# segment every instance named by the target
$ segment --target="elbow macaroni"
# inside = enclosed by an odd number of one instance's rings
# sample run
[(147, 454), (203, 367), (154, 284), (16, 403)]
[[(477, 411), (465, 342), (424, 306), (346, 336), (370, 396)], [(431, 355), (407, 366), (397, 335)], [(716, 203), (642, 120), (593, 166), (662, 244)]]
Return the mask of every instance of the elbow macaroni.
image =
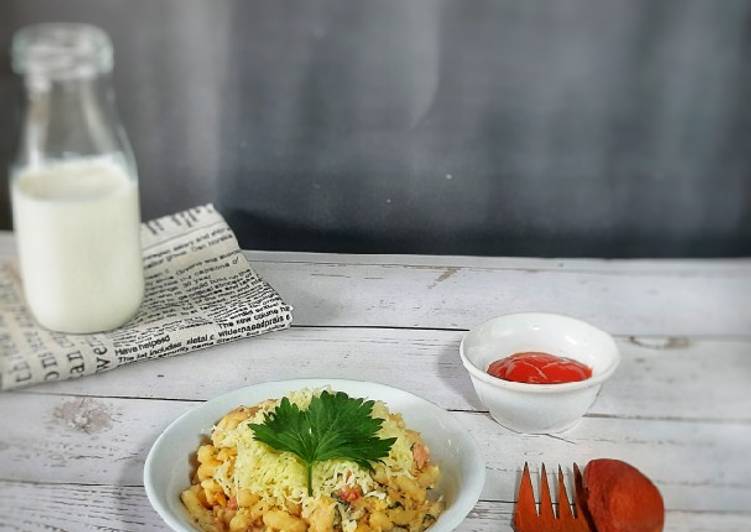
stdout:
[[(268, 400), (253, 407), (239, 407), (226, 414), (213, 429), (210, 444), (201, 445), (196, 451), (197, 465), (191, 486), (182, 492), (181, 500), (197, 527), (205, 532), (420, 532), (428, 528), (443, 510), (442, 500), (430, 497), (430, 491), (440, 479), (439, 467), (429, 462), (429, 452), (419, 433), (406, 429), (400, 414), (390, 413), (383, 403), (377, 403), (372, 414), (384, 419), (381, 437), (397, 437), (390, 454), (370, 472), (344, 460), (337, 460), (321, 463), (314, 481), (314, 495), (308, 498), (303, 476), (297, 475), (296, 458), (288, 453), (279, 453), (254, 440), (246, 422), (261, 422), (264, 414), (277, 406), (278, 400)], [(289, 399), (305, 408), (315, 392), (304, 390), (288, 395)]]

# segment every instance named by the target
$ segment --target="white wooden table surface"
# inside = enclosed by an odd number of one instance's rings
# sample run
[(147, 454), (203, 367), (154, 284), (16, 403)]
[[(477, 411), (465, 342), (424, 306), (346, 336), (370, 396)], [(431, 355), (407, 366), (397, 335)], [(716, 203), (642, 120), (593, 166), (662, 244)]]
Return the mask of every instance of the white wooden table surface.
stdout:
[[(173, 358), (136, 364), (103, 375), (0, 394), (0, 530), (147, 531), (166, 529), (148, 502), (142, 486), (142, 465), (152, 442), (168, 423), (198, 402), (238, 387), (262, 381), (306, 377), (356, 378), (386, 383), (412, 391), (451, 411), (479, 443), (487, 463), (487, 481), (481, 500), (461, 530), (509, 531), (516, 484), (522, 462), (557, 464), (585, 463), (593, 457), (612, 457), (626, 460), (648, 473), (662, 490), (668, 511), (668, 531), (751, 531), (751, 260), (691, 261), (619, 261), (351, 255), (248, 252), (252, 265), (295, 307), (295, 325), (290, 330)], [(497, 314), (533, 310), (561, 312), (587, 320), (615, 334), (625, 360), (580, 425), (562, 436), (525, 436), (512, 434), (495, 424), (483, 410), (458, 359), (458, 345), (463, 331)], [(0, 233), (0, 257), (14, 255), (12, 236)]]

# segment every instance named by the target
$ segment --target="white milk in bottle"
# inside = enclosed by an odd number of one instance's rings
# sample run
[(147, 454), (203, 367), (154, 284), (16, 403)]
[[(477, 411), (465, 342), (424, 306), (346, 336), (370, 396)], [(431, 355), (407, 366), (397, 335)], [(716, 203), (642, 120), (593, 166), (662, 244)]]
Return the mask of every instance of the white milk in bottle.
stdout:
[(17, 171), (12, 180), (13, 217), (26, 299), (36, 319), (47, 328), (59, 331), (83, 333), (107, 330), (121, 325), (135, 313), (143, 297), (143, 275), (139, 239), (140, 224), (137, 184), (115, 161), (104, 157), (50, 163)]
[(66, 333), (90, 333), (108, 330), (121, 326), (135, 314), (143, 297), (144, 285), (140, 235), (137, 170), (129, 142), (117, 115), (111, 79), (113, 52), (110, 38), (100, 28), (78, 23), (43, 23), (22, 28), (14, 35), (12, 53), (14, 71), (23, 76), (26, 98), (18, 152), (11, 170), (11, 189), (13, 216), (22, 281), (27, 305), (39, 324), (50, 329)]

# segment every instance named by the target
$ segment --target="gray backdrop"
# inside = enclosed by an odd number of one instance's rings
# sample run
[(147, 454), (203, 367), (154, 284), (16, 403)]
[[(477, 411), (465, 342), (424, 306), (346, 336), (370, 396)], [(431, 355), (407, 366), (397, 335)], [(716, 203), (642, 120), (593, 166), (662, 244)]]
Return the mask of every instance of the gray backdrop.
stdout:
[[(751, 0), (370, 0), (246, 1), (214, 0), (8, 0), (0, 4), (0, 48), (7, 50), (13, 30), (35, 20), (93, 21), (111, 33), (116, 47), (116, 86), (123, 119), (139, 161), (144, 218), (213, 200), (229, 219), (246, 248), (576, 256), (724, 256), (751, 254)], [(18, 87), (4, 56), (0, 68), (0, 164), (10, 160), (19, 100)], [(9, 227), (7, 192), (2, 186), (0, 226)]]

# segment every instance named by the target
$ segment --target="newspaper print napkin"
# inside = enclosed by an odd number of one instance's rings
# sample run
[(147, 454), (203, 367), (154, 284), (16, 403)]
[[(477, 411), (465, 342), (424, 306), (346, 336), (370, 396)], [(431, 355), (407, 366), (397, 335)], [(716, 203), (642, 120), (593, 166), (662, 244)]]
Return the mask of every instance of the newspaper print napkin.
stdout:
[(121, 328), (104, 333), (77, 335), (52, 332), (38, 325), (26, 306), (18, 272), (14, 262), (0, 265), (0, 390), (9, 390), (43, 382), (63, 380), (106, 371), (140, 360), (172, 356), (214, 345), (289, 327), (292, 321), (292, 308), (253, 270), (240, 249), (234, 234), (221, 215), (209, 204), (142, 224), (141, 239), (143, 249), (145, 284), (144, 300), (136, 316)]

